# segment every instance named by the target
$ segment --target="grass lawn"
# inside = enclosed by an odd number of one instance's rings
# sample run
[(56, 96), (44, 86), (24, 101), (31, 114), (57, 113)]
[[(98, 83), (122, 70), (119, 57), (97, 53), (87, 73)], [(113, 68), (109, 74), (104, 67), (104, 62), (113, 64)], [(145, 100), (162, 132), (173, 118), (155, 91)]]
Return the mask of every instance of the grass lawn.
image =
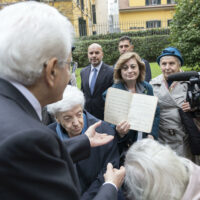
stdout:
[[(150, 63), (151, 70), (152, 74), (152, 78), (153, 78), (159, 75), (160, 73), (161, 75), (161, 71), (159, 66), (155, 61), (154, 63)], [(82, 68), (78, 68), (76, 71), (76, 75), (78, 88), (82, 87), (81, 86), (81, 83), (80, 72)], [(186, 71), (190, 70), (187, 68), (187, 69), (184, 67), (181, 68), (185, 71)]]

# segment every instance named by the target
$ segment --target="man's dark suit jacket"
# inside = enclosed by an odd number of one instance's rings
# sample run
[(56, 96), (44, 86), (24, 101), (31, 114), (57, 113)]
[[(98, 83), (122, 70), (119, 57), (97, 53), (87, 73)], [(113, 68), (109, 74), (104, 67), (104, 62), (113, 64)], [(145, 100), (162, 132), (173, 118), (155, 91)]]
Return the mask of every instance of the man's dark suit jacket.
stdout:
[(146, 72), (145, 75), (145, 81), (149, 82), (150, 81), (152, 77), (150, 65), (148, 61), (144, 59), (141, 60), (145, 63)]
[[(22, 200), (33, 199), (42, 200), (46, 199), (51, 200), (62, 200), (67, 199), (72, 200), (76, 200), (80, 199), (79, 182), (73, 163), (85, 158), (89, 156), (90, 146), (88, 138), (84, 135), (62, 142), (53, 131), (41, 123), (35, 111), (32, 106), (22, 94), (12, 85), (8, 82), (2, 79), (0, 79), (0, 154), (0, 199), (5, 200)], [(110, 192), (113, 195), (116, 200), (117, 193), (115, 189), (112, 185), (108, 184), (103, 186), (95, 199), (96, 200), (114, 198), (110, 196)]]
[(104, 118), (104, 105), (105, 103), (102, 97), (103, 92), (107, 89), (112, 86), (113, 82), (113, 69), (114, 68), (110, 67), (104, 63), (103, 62), (97, 78), (93, 94), (91, 94), (89, 84), (89, 77), (91, 69), (91, 65), (88, 66), (81, 70), (81, 74), (80, 72), (81, 78), (81, 90), (83, 91), (86, 101), (85, 105), (85, 109), (90, 113), (99, 119), (103, 120)]
[[(76, 163), (76, 168), (78, 173), (82, 191), (81, 200), (91, 200), (96, 194), (103, 183), (104, 181), (103, 175), (105, 173), (108, 162), (112, 163), (115, 168), (119, 168), (119, 155), (117, 143), (116, 137), (114, 140), (109, 143), (105, 145), (94, 148), (91, 149), (90, 157), (86, 159)], [(115, 130), (107, 123), (103, 121), (102, 120), (102, 124), (96, 130), (97, 132), (102, 133), (107, 133), (107, 134), (115, 136)], [(87, 123), (87, 127), (91, 126), (99, 120), (87, 112), (83, 111), (86, 117)], [(54, 123), (49, 125), (50, 128), (56, 132), (57, 122)]]

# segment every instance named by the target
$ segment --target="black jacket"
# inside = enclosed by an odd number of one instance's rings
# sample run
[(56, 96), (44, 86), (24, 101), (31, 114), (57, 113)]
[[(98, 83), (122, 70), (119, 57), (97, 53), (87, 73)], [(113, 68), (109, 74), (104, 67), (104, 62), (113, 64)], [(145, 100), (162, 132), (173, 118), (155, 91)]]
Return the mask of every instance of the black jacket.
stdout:
[[(76, 200), (80, 199), (79, 182), (74, 166), (73, 161), (76, 162), (81, 159), (87, 158), (90, 151), (90, 146), (88, 138), (84, 135), (71, 139), (70, 139), (64, 143), (57, 137), (56, 133), (51, 130), (40, 122), (34, 109), (24, 96), (11, 84), (4, 80), (0, 79), (0, 125), (0, 199), (5, 200), (22, 200), (33, 199), (42, 200), (46, 199), (51, 200), (62, 200), (67, 199), (72, 200)], [(112, 190), (112, 197), (105, 197), (108, 198), (116, 198), (117, 193), (112, 185), (101, 187), (101, 191), (96, 199), (101, 199), (102, 196), (108, 188)]]
[(86, 100), (85, 105), (85, 109), (90, 113), (99, 119), (103, 120), (104, 118), (104, 105), (105, 103), (102, 97), (103, 92), (110, 87), (113, 83), (113, 69), (114, 68), (110, 67), (104, 63), (103, 62), (100, 70), (101, 71), (99, 71), (95, 86), (94, 91), (92, 95), (91, 94), (89, 86), (89, 77), (91, 69), (91, 67), (90, 65), (82, 69), (80, 75), (81, 73), (81, 89), (83, 92)]

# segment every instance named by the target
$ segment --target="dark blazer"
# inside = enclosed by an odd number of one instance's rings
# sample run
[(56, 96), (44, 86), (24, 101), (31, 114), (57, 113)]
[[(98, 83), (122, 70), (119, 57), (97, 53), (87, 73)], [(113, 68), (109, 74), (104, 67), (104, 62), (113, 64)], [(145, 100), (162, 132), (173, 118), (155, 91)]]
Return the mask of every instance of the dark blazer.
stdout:
[(145, 63), (146, 72), (145, 75), (145, 81), (149, 82), (150, 81), (152, 77), (150, 65), (148, 61), (144, 59), (141, 60)]
[[(119, 168), (119, 155), (116, 137), (113, 141), (105, 145), (91, 149), (90, 157), (77, 163), (76, 164), (76, 168), (78, 173), (81, 186), (82, 192), (81, 200), (91, 200), (96, 194), (103, 183), (104, 181), (103, 174), (105, 173), (108, 162), (112, 163), (115, 168)], [(96, 130), (97, 132), (102, 133), (107, 133), (107, 134), (115, 136), (115, 130), (107, 123), (103, 121), (102, 120), (102, 124)], [(87, 123), (87, 127), (91, 126), (99, 120), (87, 112), (84, 112), (86, 116)], [(50, 128), (56, 132), (57, 123), (52, 123), (54, 124), (49, 125)]]
[(105, 103), (103, 99), (102, 98), (102, 93), (113, 84), (113, 71), (114, 71), (112, 67), (110, 67), (104, 63), (103, 63), (99, 72), (98, 75), (95, 86), (94, 90), (93, 95), (91, 95), (89, 85), (89, 77), (91, 69), (91, 65), (88, 66), (81, 70), (81, 74), (80, 72), (81, 78), (81, 90), (83, 91), (86, 101), (85, 105), (85, 109), (90, 113), (99, 119), (103, 120), (104, 118), (104, 105)]
[[(72, 200), (76, 200), (80, 199), (80, 188), (78, 178), (74, 166), (73, 161), (76, 162), (89, 156), (90, 146), (88, 138), (84, 135), (62, 142), (54, 132), (40, 122), (36, 113), (32, 106), (22, 94), (12, 85), (8, 82), (0, 78), (0, 125), (0, 192), (0, 199), (7, 200), (15, 199), (16, 200), (34, 199), (41, 200), (45, 199), (52, 200), (62, 200), (67, 199)], [(104, 192), (98, 194), (105, 199), (104, 193), (107, 187)], [(117, 192), (113, 192), (114, 198), (117, 196)]]

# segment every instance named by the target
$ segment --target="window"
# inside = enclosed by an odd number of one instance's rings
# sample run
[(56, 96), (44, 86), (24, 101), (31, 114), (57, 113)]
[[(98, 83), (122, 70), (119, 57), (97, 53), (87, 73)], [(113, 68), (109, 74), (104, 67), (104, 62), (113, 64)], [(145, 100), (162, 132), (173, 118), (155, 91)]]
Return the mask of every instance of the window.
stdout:
[(80, 4), (79, 0), (77, 0), (77, 5), (79, 5)]
[(93, 24), (96, 24), (96, 10), (95, 5), (92, 5), (92, 14)]
[(152, 20), (154, 21), (147, 21), (146, 24), (146, 28), (157, 28), (161, 27), (161, 21), (157, 20)]
[(171, 19), (169, 20), (167, 20), (167, 24), (169, 27), (172, 21)]
[(83, 18), (79, 18), (79, 35), (82, 36), (86, 36), (87, 34), (86, 22)]
[(167, 4), (175, 4), (176, 3), (175, 0), (167, 0)]
[(84, 0), (81, 0), (81, 9), (84, 10)]
[(146, 0), (146, 5), (160, 5), (161, 4), (161, 0)]

